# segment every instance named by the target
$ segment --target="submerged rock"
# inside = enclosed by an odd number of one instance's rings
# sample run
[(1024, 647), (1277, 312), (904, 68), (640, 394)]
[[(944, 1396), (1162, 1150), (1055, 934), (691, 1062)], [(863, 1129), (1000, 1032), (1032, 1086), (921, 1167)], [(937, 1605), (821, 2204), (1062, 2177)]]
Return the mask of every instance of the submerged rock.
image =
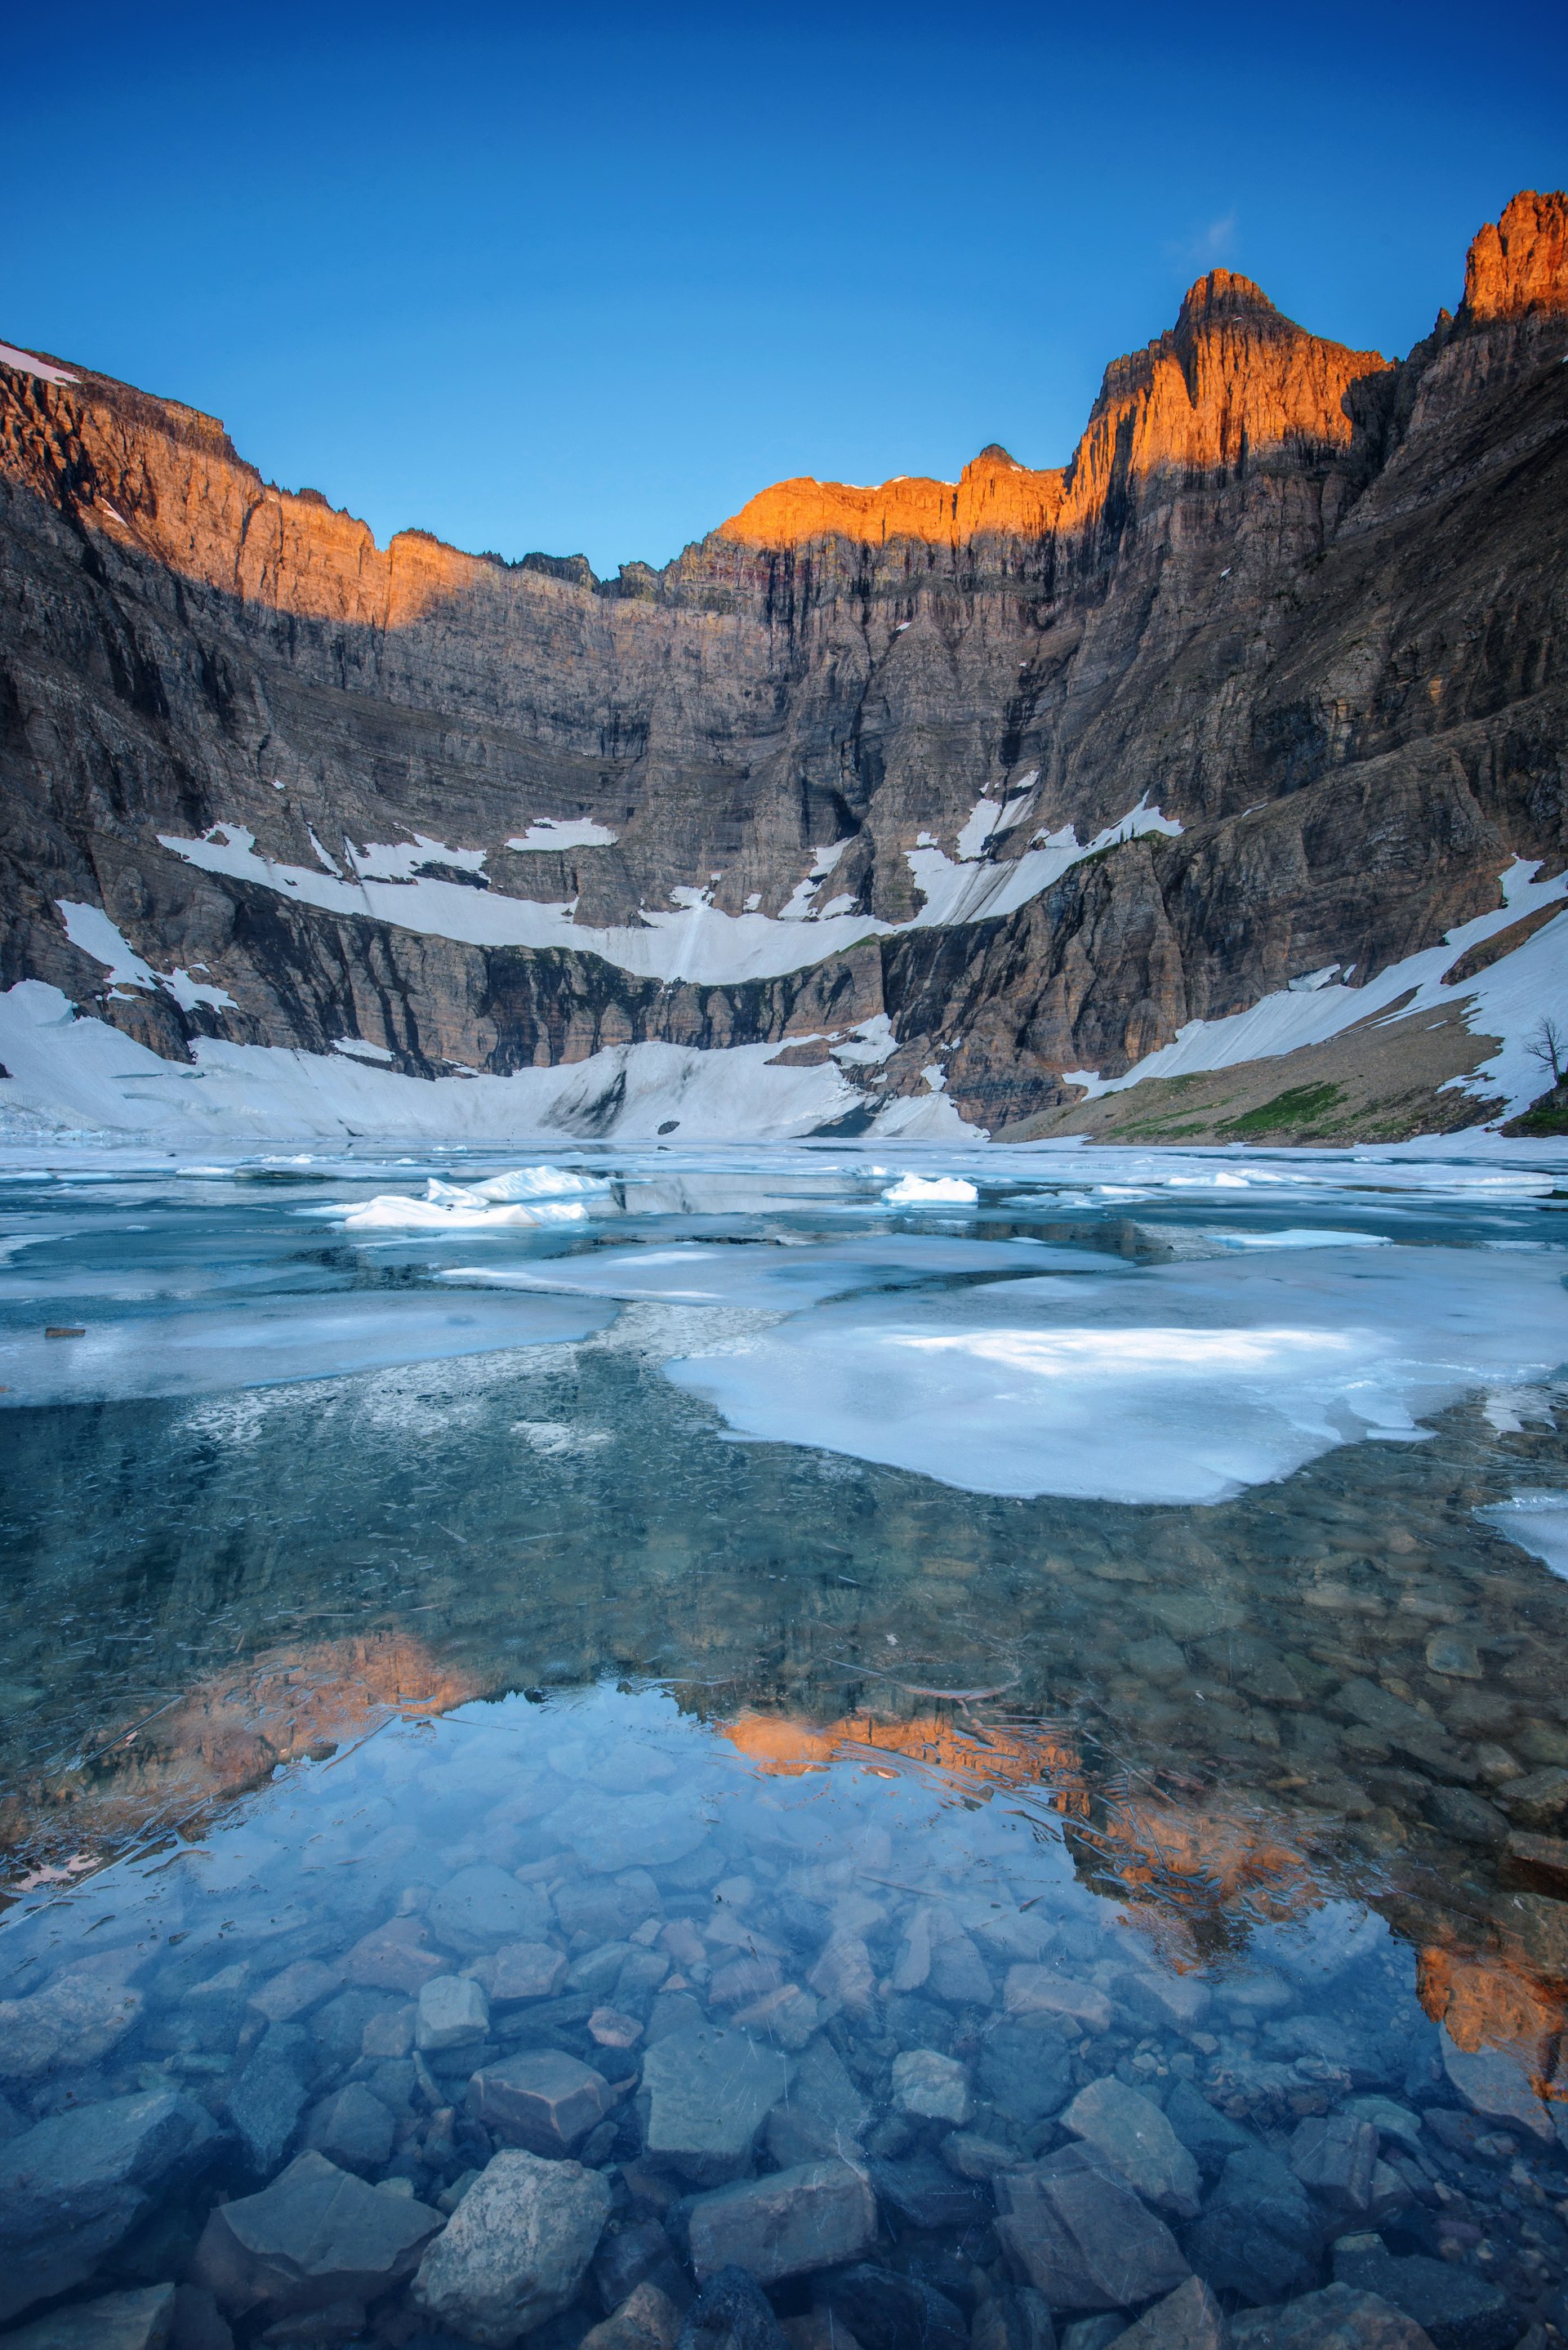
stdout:
[(139, 2290), (111, 2293), (90, 2302), (59, 2309), (5, 2336), (6, 2350), (162, 2350), (169, 2341), (175, 2316), (176, 2287), (170, 2282)]
[(560, 2050), (545, 2049), (528, 2052), (473, 2074), (468, 2088), (468, 2109), (472, 2118), (486, 2126), (501, 2143), (544, 2156), (571, 2155), (611, 2109), (615, 2097), (604, 2074)]
[(757, 2180), (736, 2183), (699, 2198), (691, 2208), (689, 2227), (692, 2267), (700, 2281), (732, 2265), (743, 2268), (763, 2283), (857, 2259), (874, 2239), (877, 2226), (877, 2202), (865, 2170), (849, 2163), (826, 2161), (782, 2170)]
[(1080, 2091), (1061, 2114), (1062, 2126), (1105, 2155), (1139, 2195), (1160, 2210), (1180, 2219), (1195, 2218), (1199, 2207), (1200, 2175), (1196, 2158), (1181, 2143), (1158, 2106), (1113, 2075), (1106, 2075)]
[(441, 2214), (413, 2199), (377, 2189), (313, 2151), (299, 2155), (270, 2185), (256, 2194), (217, 2207), (208, 2218), (194, 2260), (194, 2280), (209, 2288), (227, 2314), (238, 2317), (262, 2307), (276, 2317), (321, 2310), (336, 2303), (369, 2303), (415, 2271), (424, 2247), (442, 2226)]
[(1337, 2283), (1284, 2303), (1247, 2313), (1232, 2324), (1233, 2350), (1429, 2350), (1429, 2338), (1413, 2320), (1381, 2297)]
[(646, 2151), (698, 2186), (720, 2185), (737, 2176), (749, 2160), (753, 2142), (771, 2107), (783, 2096), (791, 2077), (790, 2061), (742, 2033), (706, 2026), (673, 2033), (649, 2049), (643, 2066), (643, 2086), (649, 2098)]
[(996, 2224), (1014, 2275), (1038, 2288), (1054, 2310), (1105, 2310), (1131, 2307), (1173, 2290), (1189, 2274), (1189, 2265), (1170, 2231), (1140, 2200), (1116, 2166), (1096, 2148), (1081, 2144), (1062, 2148), (1031, 2169), (1004, 2173), (994, 2183), (1000, 2216)]
[(966, 2069), (950, 2058), (925, 2048), (904, 2052), (894, 2060), (892, 2070), (892, 2096), (898, 2109), (915, 2117), (940, 2121), (961, 2126), (969, 2121), (973, 2107)]
[(922, 2280), (865, 2262), (829, 2276), (823, 2284), (822, 2303), (838, 2326), (846, 2327), (865, 2350), (971, 2350), (969, 2320), (952, 2301)]
[(0, 2150), (0, 2321), (85, 2281), (151, 2210), (158, 2196), (194, 2173), (214, 2147), (219, 2135), (210, 2115), (192, 2099), (168, 2091), (105, 2100), (44, 2120), (10, 2139)]
[(436, 1894), (426, 1913), (430, 1932), (447, 1948), (470, 1955), (497, 1949), (504, 1943), (542, 1939), (549, 1919), (549, 1907), (544, 1897), (492, 1863), (477, 1863), (458, 1870)]
[(1394, 2256), (1376, 2235), (1340, 2239), (1334, 2251), (1334, 2282), (1379, 2297), (1413, 2320), (1428, 2334), (1437, 2350), (1509, 2350), (1523, 2328), (1502, 2290), (1464, 2265), (1421, 2255)]
[(438, 2324), (488, 2350), (504, 2350), (572, 2302), (597, 2248), (611, 2207), (610, 2189), (599, 2175), (568, 2160), (545, 2160), (524, 2150), (506, 2150), (495, 2155), (456, 2208), (444, 2231), (425, 2253), (411, 2290), (414, 2304)]
[(1286, 2164), (1262, 2145), (1256, 2145), (1228, 2156), (1215, 2190), (1185, 2240), (1193, 2269), (1218, 2291), (1233, 2290), (1242, 2300), (1259, 2305), (1309, 2290), (1317, 2279), (1322, 2230), (1304, 2189)]
[(1199, 2277), (1192, 2276), (1165, 2298), (1149, 2306), (1132, 2327), (1116, 2336), (1116, 2350), (1227, 2350), (1231, 2329), (1210, 2289)]

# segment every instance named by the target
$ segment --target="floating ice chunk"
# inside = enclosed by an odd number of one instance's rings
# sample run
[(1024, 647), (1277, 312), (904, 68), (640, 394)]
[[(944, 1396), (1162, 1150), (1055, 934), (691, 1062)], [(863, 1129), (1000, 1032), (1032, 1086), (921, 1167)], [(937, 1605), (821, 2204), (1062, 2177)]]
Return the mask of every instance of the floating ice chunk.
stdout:
[(737, 1431), (888, 1462), (972, 1492), (1204, 1504), (1284, 1475), (1343, 1441), (1420, 1439), (1417, 1419), (1481, 1387), (1541, 1379), (1562, 1355), (1562, 1291), (1548, 1261), (1438, 1248), (1390, 1248), (1344, 1258), (1330, 1251), (1287, 1252), (1262, 1261), (1241, 1252), (1146, 1269), (1117, 1282), (1009, 1281), (942, 1297), (869, 1299), (821, 1308), (756, 1336), (745, 1350), (670, 1364), (668, 1377), (711, 1399)]
[(579, 1200), (541, 1199), (532, 1202), (496, 1201), (480, 1190), (451, 1185), (431, 1179), (424, 1200), (401, 1195), (379, 1194), (362, 1203), (322, 1211), (350, 1231), (403, 1231), (449, 1232), (524, 1226), (537, 1227), (584, 1221), (588, 1211)]
[(608, 1180), (546, 1165), (518, 1168), (483, 1180), (471, 1188), (481, 1197), (496, 1201), (514, 1201), (572, 1195), (606, 1195), (613, 1189)]
[(1568, 1580), (1568, 1492), (1527, 1492), (1514, 1495), (1509, 1502), (1479, 1508), (1474, 1514), (1517, 1546), (1542, 1560), (1554, 1575)]
[(1211, 1230), (1205, 1235), (1222, 1248), (1239, 1250), (1269, 1250), (1343, 1247), (1379, 1247), (1390, 1244), (1386, 1235), (1360, 1232), (1308, 1228), (1288, 1228), (1281, 1231), (1259, 1232)]
[(6, 1407), (193, 1394), (226, 1388), (268, 1386), (584, 1337), (606, 1326), (613, 1310), (585, 1299), (441, 1296), (358, 1292), (337, 1297), (317, 1295), (253, 1311), (205, 1310), (133, 1315), (88, 1326), (84, 1336), (64, 1346), (31, 1334), (0, 1339), (0, 1405)]
[(905, 1235), (895, 1238), (785, 1247), (771, 1242), (737, 1243), (716, 1247), (682, 1243), (664, 1248), (628, 1248), (506, 1265), (452, 1267), (442, 1272), (442, 1280), (540, 1292), (560, 1292), (676, 1304), (796, 1308), (861, 1288), (909, 1284), (983, 1273), (1033, 1276), (1041, 1273), (1120, 1274), (1131, 1271), (1125, 1260), (1108, 1253), (1050, 1245), (1025, 1240), (989, 1242)]
[(894, 1205), (931, 1203), (973, 1204), (978, 1199), (977, 1186), (965, 1179), (950, 1177), (928, 1178), (908, 1171), (882, 1193), (883, 1201)]

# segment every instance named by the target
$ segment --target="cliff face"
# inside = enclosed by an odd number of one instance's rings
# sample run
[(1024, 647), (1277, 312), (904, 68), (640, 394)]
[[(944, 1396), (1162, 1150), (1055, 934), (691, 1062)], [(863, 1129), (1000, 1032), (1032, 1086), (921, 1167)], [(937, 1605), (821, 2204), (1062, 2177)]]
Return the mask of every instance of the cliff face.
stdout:
[[(1077, 1100), (1064, 1071), (1121, 1072), (1193, 1020), (1222, 1017), (1333, 963), (1358, 983), (1495, 905), (1511, 858), (1564, 861), (1562, 522), (1568, 501), (1568, 204), (1526, 194), (1475, 240), (1459, 310), (1401, 363), (1313, 338), (1229, 271), (1199, 281), (1169, 333), (1110, 368), (1078, 449), (1062, 470), (1029, 471), (992, 447), (955, 484), (778, 484), (665, 569), (597, 583), (579, 559), (504, 565), (404, 532), (386, 547), (314, 493), (282, 493), (240, 460), (216, 421), (57, 360), (0, 364), (0, 985), (37, 977), (174, 1059), (200, 1035), (319, 1050), (358, 1038), (410, 1074), (538, 1067), (644, 1038), (711, 1046), (815, 1036), (887, 1013), (899, 1048), (863, 1081), (868, 1111), (939, 1066), (961, 1111), (994, 1129)], [(145, 962), (188, 983), (119, 987), (62, 925), (60, 903), (103, 910)]]

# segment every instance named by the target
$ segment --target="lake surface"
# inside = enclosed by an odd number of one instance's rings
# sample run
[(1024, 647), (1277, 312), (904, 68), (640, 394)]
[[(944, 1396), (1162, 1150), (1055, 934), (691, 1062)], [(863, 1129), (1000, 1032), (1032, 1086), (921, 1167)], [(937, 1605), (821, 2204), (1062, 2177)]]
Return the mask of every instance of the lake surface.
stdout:
[(61, 2341), (575, 2345), (639, 2293), (603, 2350), (673, 2338), (696, 2288), (732, 2262), (760, 2279), (772, 2311), (687, 2334), (704, 2343), (1041, 2345), (1104, 2350), (1149, 2308), (1262, 2341), (1252, 2312), (1296, 2302), (1303, 2344), (1334, 2317), (1370, 2344), (1369, 2293), (1421, 2324), (1438, 2350), (1505, 2350), (1534, 2323), (1568, 2326), (1568, 2083), (1556, 2070), (1568, 1971), (1568, 1157), (796, 1147), (249, 1155), (9, 1151), (0, 1168), (0, 1403), (6, 1565), (0, 1651), (0, 2322)]

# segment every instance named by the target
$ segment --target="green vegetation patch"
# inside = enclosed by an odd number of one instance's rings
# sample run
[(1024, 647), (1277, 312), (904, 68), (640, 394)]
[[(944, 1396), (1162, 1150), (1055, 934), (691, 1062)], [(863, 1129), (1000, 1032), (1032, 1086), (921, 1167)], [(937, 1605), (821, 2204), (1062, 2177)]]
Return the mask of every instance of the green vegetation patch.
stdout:
[(1315, 1125), (1328, 1118), (1343, 1102), (1342, 1087), (1327, 1082), (1289, 1088), (1268, 1102), (1226, 1124), (1218, 1130), (1228, 1139), (1244, 1139)]

